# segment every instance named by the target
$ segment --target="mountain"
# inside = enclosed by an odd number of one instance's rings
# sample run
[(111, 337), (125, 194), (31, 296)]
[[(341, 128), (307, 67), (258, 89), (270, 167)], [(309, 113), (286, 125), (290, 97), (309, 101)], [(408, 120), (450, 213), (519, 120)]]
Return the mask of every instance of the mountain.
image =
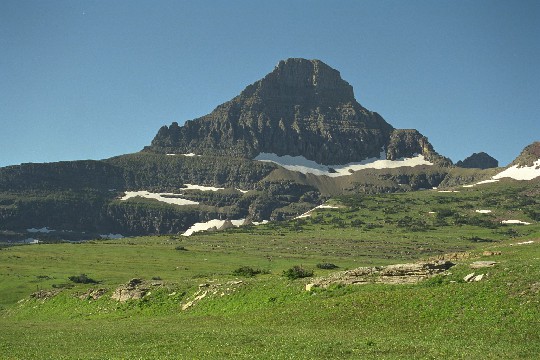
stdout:
[(476, 168), (483, 169), (494, 168), (498, 167), (498, 161), (485, 152), (478, 153), (474, 153), (462, 161), (458, 161), (455, 166), (466, 168)]
[[(421, 189), (446, 188), (495, 180), (493, 169), (465, 168), (454, 167), (450, 160), (438, 154), (425, 136), (415, 129), (395, 129), (379, 115), (364, 108), (355, 100), (352, 87), (340, 77), (339, 72), (318, 60), (290, 59), (280, 62), (273, 71), (209, 114), (180, 126), (176, 123), (161, 128), (150, 145), (142, 151), (98, 161), (75, 161), (0, 167), (0, 242), (27, 241), (79, 240), (104, 236), (159, 234), (183, 234), (206, 228), (291, 219), (305, 213), (334, 196), (412, 191)], [(511, 167), (496, 176), (523, 179), (536, 178), (539, 154), (540, 142), (526, 148)]]
[(530, 167), (540, 160), (540, 142), (537, 141), (525, 147), (518, 157), (509, 165), (515, 165), (519, 167), (523, 167), (525, 166)]
[(321, 61), (294, 58), (280, 61), (273, 71), (260, 80), (246, 87), (238, 96), (219, 106), (209, 114), (197, 119), (188, 121), (181, 127), (175, 122), (160, 129), (150, 145), (143, 151), (170, 154), (189, 154), (238, 157), (252, 159), (265, 152), (282, 156), (300, 156), (324, 165), (339, 165), (377, 157), (384, 151), (386, 159), (391, 160), (421, 154), (428, 160), (450, 165), (450, 161), (437, 154), (427, 139), (415, 130), (396, 130), (378, 114), (363, 107), (355, 99), (352, 86), (341, 77), (339, 72)]

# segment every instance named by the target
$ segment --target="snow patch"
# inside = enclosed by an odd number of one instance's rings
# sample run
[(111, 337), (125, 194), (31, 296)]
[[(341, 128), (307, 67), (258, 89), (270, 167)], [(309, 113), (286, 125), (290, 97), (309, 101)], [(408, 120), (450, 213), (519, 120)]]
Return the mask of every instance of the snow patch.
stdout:
[(178, 197), (178, 194), (168, 193), (154, 193), (146, 191), (128, 191), (125, 196), (120, 199), (124, 201), (137, 196), (145, 198), (154, 199), (159, 201), (171, 204), (180, 205), (198, 205), (199, 203), (191, 200), (183, 199)]
[[(226, 220), (214, 219), (206, 222), (196, 223), (194, 224), (187, 230), (181, 235), (185, 236), (189, 236), (196, 232), (205, 231), (214, 227), (218, 229), (224, 224)], [(239, 227), (245, 225), (245, 219), (239, 219), (237, 220), (231, 220), (231, 222), (235, 227)], [(260, 225), (265, 224), (269, 222), (268, 220), (263, 220), (260, 222), (253, 222), (250, 224), (256, 225)]]
[(475, 210), (475, 212), (485, 214), (490, 213), (493, 211), (491, 210)]
[(35, 228), (31, 228), (27, 229), (27, 232), (34, 233), (48, 233), (56, 231), (57, 230), (49, 229), (48, 227), (44, 227), (39, 229)]
[(296, 217), (293, 219), (299, 219), (303, 218), (310, 217), (315, 210), (320, 209), (337, 209), (341, 207), (334, 205), (332, 205), (322, 204), (308, 211), (303, 214)]
[(499, 181), (500, 180), (491, 179), (487, 179), (489, 180), (484, 180), (477, 183), (475, 184), (478, 185), (490, 183), (494, 183)]
[[(225, 188), (221, 188), (208, 186), (197, 185), (191, 184), (184, 184), (185, 188), (180, 189), (183, 190), (191, 190), (210, 191), (214, 191), (225, 190)], [(236, 190), (243, 193), (246, 193), (250, 190), (243, 190), (234, 188)]]
[(520, 220), (504, 220), (500, 222), (503, 224), (516, 224), (529, 225), (532, 223), (522, 221)]
[(526, 242), (521, 242), (513, 244), (509, 244), (512, 246), (513, 245), (522, 245), (531, 244), (535, 242), (533, 241), (524, 241)]
[(260, 222), (252, 222), (253, 225), (261, 225), (269, 223), (269, 220), (263, 220)]
[[(189, 236), (196, 232), (205, 231), (214, 227), (218, 229), (227, 221), (225, 220), (214, 219), (206, 222), (196, 223), (194, 224), (187, 230), (181, 235), (185, 236)], [(237, 220), (231, 220), (231, 222), (235, 227), (239, 227), (245, 223), (245, 219), (239, 219)], [(264, 222), (258, 223), (254, 222), (253, 224), (257, 225), (266, 222), (262, 221)]]
[[(145, 198), (158, 200), (158, 201), (176, 205), (197, 205), (200, 203), (191, 200), (183, 199), (181, 194), (171, 193), (155, 193), (143, 190), (139, 191), (127, 191), (124, 196), (120, 200), (124, 201), (134, 197), (141, 197)], [(208, 186), (189, 184), (184, 184), (184, 188), (179, 189), (180, 191), (185, 190), (213, 191), (223, 190), (226, 188), (221, 188)], [(247, 193), (249, 190), (245, 190), (235, 189), (243, 193)]]
[(207, 186), (198, 185), (190, 184), (184, 184), (185, 188), (181, 189), (184, 190), (192, 190), (209, 191), (213, 191), (224, 190), (224, 188), (211, 187)]
[(124, 238), (124, 236), (120, 234), (115, 234), (109, 233), (111, 234), (102, 234), (101, 233), (100, 238), (105, 239), (120, 239)]
[(533, 166), (526, 167), (528, 166), (519, 167), (516, 165), (510, 167), (498, 174), (492, 177), (495, 179), (499, 179), (507, 177), (517, 180), (531, 180), (535, 178), (540, 176), (540, 159), (535, 161)]
[(271, 153), (260, 153), (254, 160), (269, 162), (273, 162), (291, 171), (297, 171), (305, 174), (324, 175), (331, 177), (337, 177), (350, 175), (356, 171), (367, 169), (381, 169), (403, 167), (403, 166), (412, 167), (420, 165), (434, 165), (430, 162), (426, 161), (422, 155), (416, 155), (411, 158), (402, 158), (395, 160), (386, 160), (386, 154), (383, 150), (378, 157), (371, 158), (358, 162), (350, 163), (343, 165), (322, 165), (317, 163), (302, 156), (291, 156), (287, 155), (281, 156)]
[(440, 190), (437, 192), (442, 193), (458, 193), (461, 191), (455, 190)]
[(197, 155), (193, 153), (181, 154), (169, 153), (165, 155), (170, 156), (175, 156), (177, 155), (191, 157), (196, 156), (200, 156), (202, 155)]
[(533, 166), (524, 166), (520, 167), (517, 165), (512, 166), (495, 175), (490, 179), (482, 181), (472, 185), (465, 185), (462, 187), (472, 187), (478, 185), (497, 182), (503, 178), (510, 178), (516, 180), (532, 180), (540, 176), (540, 159), (533, 163)]

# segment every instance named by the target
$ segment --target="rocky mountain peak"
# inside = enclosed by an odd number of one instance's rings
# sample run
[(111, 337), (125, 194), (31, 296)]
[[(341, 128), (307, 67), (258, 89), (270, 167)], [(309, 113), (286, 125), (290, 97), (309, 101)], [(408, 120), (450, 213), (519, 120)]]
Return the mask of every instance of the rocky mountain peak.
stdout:
[(280, 61), (273, 71), (260, 80), (247, 88), (242, 92), (241, 96), (255, 96), (263, 98), (266, 100), (281, 100), (285, 102), (329, 104), (330, 103), (346, 103), (355, 101), (353, 89), (349, 83), (342, 79), (339, 72), (319, 60), (310, 60), (298, 58), (291, 58), (289, 59)]
[(540, 141), (536, 141), (529, 145), (524, 148), (520, 154), (510, 165), (525, 166), (532, 166), (536, 161), (540, 160)]
[(466, 168), (476, 168), (483, 169), (494, 168), (498, 167), (498, 161), (485, 152), (478, 153), (474, 153), (462, 161), (458, 161), (455, 166)]
[(240, 157), (253, 159), (261, 153), (271, 153), (281, 156), (302, 156), (323, 165), (339, 165), (380, 156), (382, 149), (389, 149), (388, 160), (416, 153), (426, 156), (430, 153), (436, 154), (422, 134), (399, 133), (378, 114), (364, 108), (355, 100), (352, 86), (342, 78), (339, 72), (319, 60), (291, 58), (279, 62), (273, 71), (260, 80), (246, 87), (238, 96), (219, 106), (211, 113), (195, 120), (188, 120), (182, 127), (175, 123), (161, 128), (149, 147), (143, 150), (161, 153), (194, 153), (200, 155)]

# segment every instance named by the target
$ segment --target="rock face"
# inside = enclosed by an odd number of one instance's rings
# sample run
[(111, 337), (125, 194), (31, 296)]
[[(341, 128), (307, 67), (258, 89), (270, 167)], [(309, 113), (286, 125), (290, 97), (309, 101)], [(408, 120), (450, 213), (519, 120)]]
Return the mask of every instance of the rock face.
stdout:
[(483, 169), (494, 168), (498, 167), (498, 161), (494, 158), (484, 152), (474, 153), (462, 161), (457, 161), (456, 166), (464, 168), (476, 168)]
[(441, 166), (448, 166), (452, 165), (450, 159), (440, 156), (433, 148), (428, 139), (416, 130), (412, 129), (394, 129), (390, 136), (387, 147), (386, 156), (387, 160), (394, 160), (405, 157), (412, 157), (418, 154), (422, 154), (426, 160), (437, 164)]
[(219, 106), (210, 114), (185, 123), (182, 127), (175, 122), (170, 126), (163, 126), (145, 151), (164, 153), (211, 155), (252, 158), (261, 153), (274, 153), (278, 155), (302, 156), (321, 164), (332, 165), (343, 164), (379, 156), (382, 150), (388, 148), (388, 159), (403, 157), (407, 154), (417, 153), (429, 156), (435, 154), (427, 139), (416, 131), (397, 131), (379, 115), (364, 108), (355, 100), (352, 86), (342, 79), (339, 72), (318, 60), (289, 59), (280, 62), (273, 71), (260, 80), (249, 86), (238, 96)]

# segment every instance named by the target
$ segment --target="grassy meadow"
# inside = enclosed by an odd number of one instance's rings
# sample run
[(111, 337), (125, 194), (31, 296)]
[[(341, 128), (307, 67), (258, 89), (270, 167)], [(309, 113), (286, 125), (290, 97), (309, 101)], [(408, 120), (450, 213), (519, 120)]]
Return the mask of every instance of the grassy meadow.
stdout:
[[(443, 357), (451, 359), (534, 359), (540, 357), (540, 187), (537, 182), (503, 182), (446, 192), (430, 191), (335, 198), (328, 202), (340, 208), (317, 210), (308, 218), (190, 236), (162, 236), (4, 247), (0, 253), (0, 359), (216, 359), (224, 358), (255, 359), (433, 359)], [(284, 271), (296, 265), (313, 270), (316, 276), (324, 276), (336, 270), (319, 269), (316, 264), (333, 263), (340, 270), (417, 261), (454, 252), (469, 253), (446, 273), (414, 285), (384, 285), (338, 286), (306, 292), (305, 285), (310, 278), (291, 280), (283, 276)], [(154, 284), (143, 299), (121, 302), (111, 299), (114, 289), (133, 278), (140, 278)], [(479, 260), (493, 260), (496, 266), (472, 270), (469, 264)], [(247, 266), (262, 272), (252, 277), (235, 274), (235, 270)], [(71, 281), (68, 277), (84, 274), (98, 283), (82, 284)], [(464, 282), (464, 276), (473, 272), (486, 275), (481, 282)], [(88, 296), (88, 290), (100, 288), (106, 294), (95, 300)], [(40, 291), (53, 291), (56, 295), (39, 299), (30, 295)], [(531, 225), (502, 225), (501, 220), (523, 220)], [(207, 295), (197, 301), (196, 297), (204, 290)], [(486, 249), (499, 255), (488, 256)]]

